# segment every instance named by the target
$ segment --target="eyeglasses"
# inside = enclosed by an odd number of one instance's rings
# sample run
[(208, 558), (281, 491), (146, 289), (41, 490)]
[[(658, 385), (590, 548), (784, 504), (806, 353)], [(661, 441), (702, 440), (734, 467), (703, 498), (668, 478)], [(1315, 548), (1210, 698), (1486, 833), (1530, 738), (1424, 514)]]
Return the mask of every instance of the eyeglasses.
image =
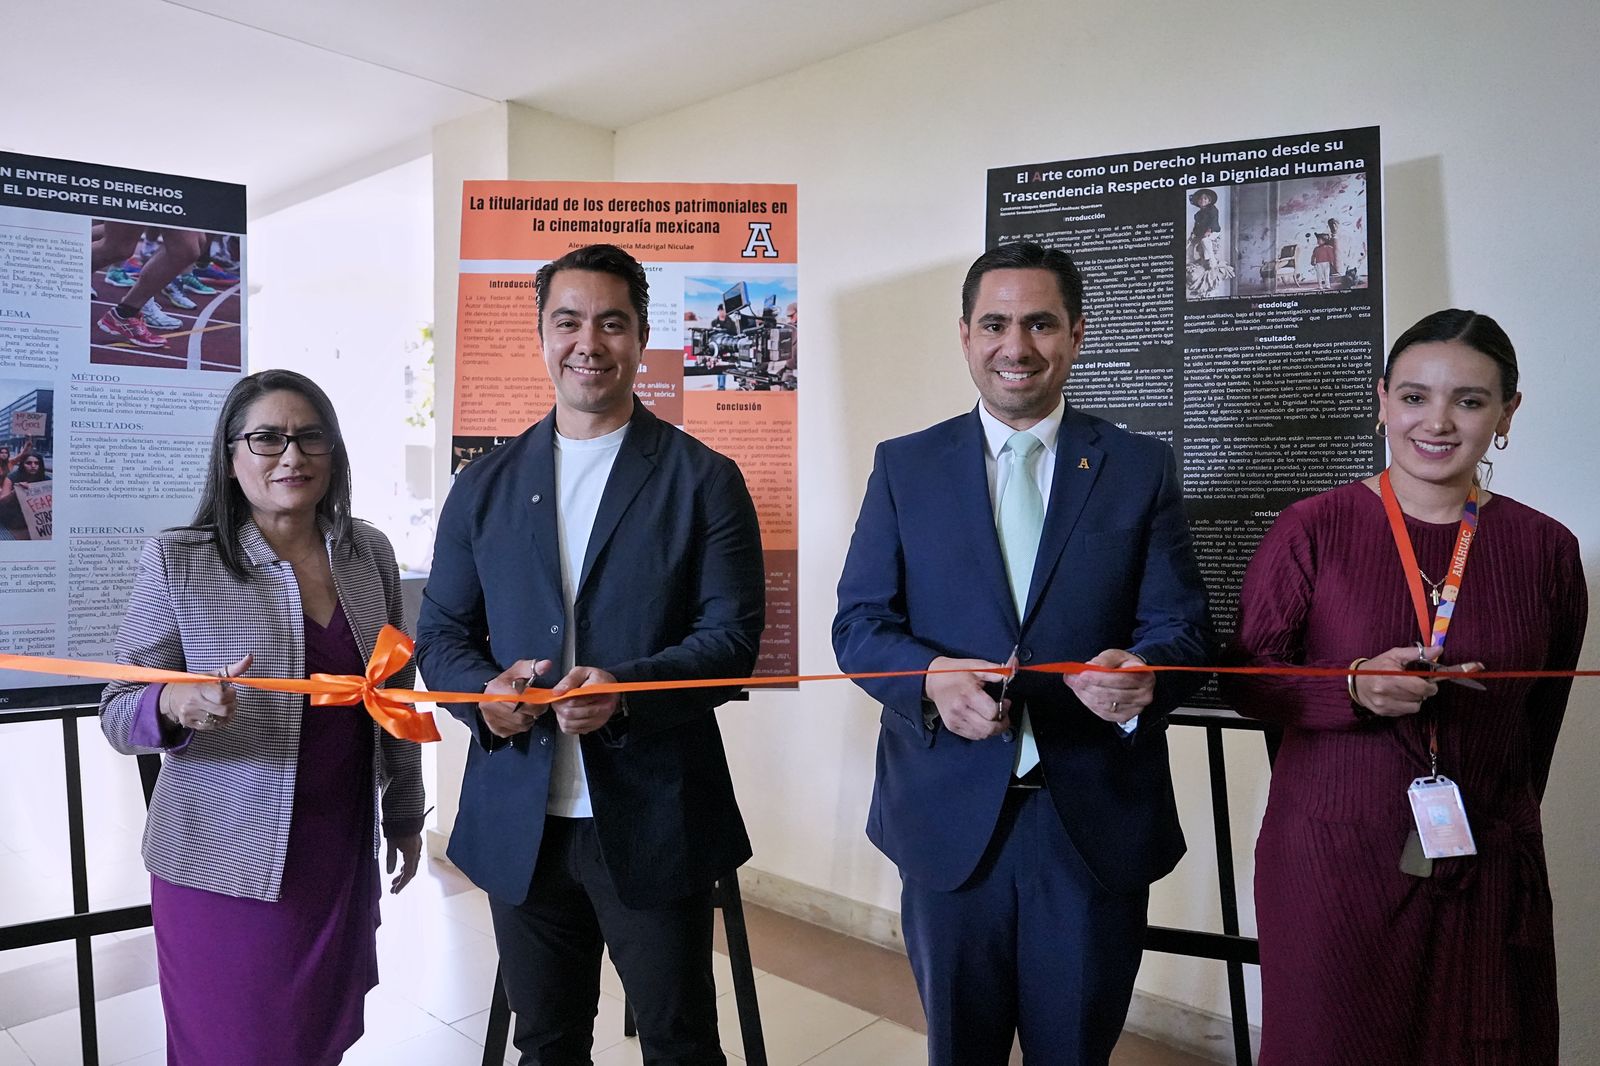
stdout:
[(322, 430), (311, 430), (298, 434), (288, 434), (272, 431), (260, 431), (245, 433), (230, 439), (229, 443), (244, 441), (251, 453), (262, 456), (278, 456), (285, 452), (290, 444), (297, 444), (302, 454), (306, 456), (320, 456), (330, 454), (334, 449), (337, 439), (334, 435)]

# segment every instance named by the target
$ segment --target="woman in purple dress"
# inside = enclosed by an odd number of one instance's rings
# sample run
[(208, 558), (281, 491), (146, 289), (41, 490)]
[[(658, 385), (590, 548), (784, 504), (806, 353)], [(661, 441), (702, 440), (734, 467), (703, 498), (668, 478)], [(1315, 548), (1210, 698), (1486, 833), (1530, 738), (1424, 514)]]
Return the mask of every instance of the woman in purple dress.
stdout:
[[(393, 891), (400, 891), (417, 870), (424, 809), (418, 746), (385, 734), (358, 708), (309, 708), (306, 697), (228, 685), (230, 676), (305, 677), (313, 673), (361, 674), (383, 624), (403, 624), (401, 589), (392, 549), (380, 532), (350, 516), (350, 465), (333, 408), (318, 385), (291, 371), (267, 371), (240, 380), (226, 399), (216, 427), (205, 488), (193, 525), (168, 531), (146, 543), (117, 643), (118, 662), (219, 674), (217, 685), (109, 684), (102, 698), (101, 727), (119, 752), (164, 754), (144, 836), (170, 1065), (179, 1066), (319, 1066), (336, 1063), (363, 1032), (363, 997), (377, 982), (375, 935), (379, 917), (378, 835), (386, 836)], [(409, 667), (390, 684), (411, 687)]]
[[(1478, 483), (1477, 470), (1489, 447), (1504, 448), (1520, 398), (1513, 345), (1492, 318), (1449, 309), (1425, 318), (1395, 342), (1377, 392), (1391, 455), (1387, 504), (1379, 477), (1344, 486), (1285, 508), (1249, 566), (1242, 595), (1238, 659), (1248, 664), (1403, 670), (1421, 657), (1462, 672), (1460, 678), (1226, 676), (1224, 690), (1240, 712), (1284, 727), (1257, 851), (1256, 899), (1263, 991), (1262, 1065), (1555, 1066), (1558, 1042), (1552, 918), (1539, 811), (1571, 680), (1498, 680), (1460, 685), (1475, 668), (1571, 670), (1577, 661), (1587, 616), (1586, 587), (1576, 540), (1560, 523)], [(1441, 830), (1470, 829), (1473, 854), (1434, 858)], [(1412, 785), (1433, 778), (1420, 820), (1413, 817)]]

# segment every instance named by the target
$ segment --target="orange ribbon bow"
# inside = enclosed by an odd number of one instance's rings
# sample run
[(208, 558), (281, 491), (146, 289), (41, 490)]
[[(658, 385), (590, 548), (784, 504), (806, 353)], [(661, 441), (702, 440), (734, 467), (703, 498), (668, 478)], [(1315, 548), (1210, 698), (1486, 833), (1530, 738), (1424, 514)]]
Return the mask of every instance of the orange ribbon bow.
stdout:
[[(441, 740), (431, 712), (419, 711), (411, 704), (435, 700), (437, 694), (378, 688), (382, 681), (410, 662), (414, 646), (412, 639), (393, 626), (385, 625), (378, 636), (365, 676), (316, 674), (307, 679), (238, 677), (229, 679), (230, 684), (262, 690), (306, 694), (315, 706), (363, 705), (374, 720), (386, 731), (399, 738), (424, 743)], [(218, 683), (217, 675), (70, 659), (0, 654), (0, 669), (96, 679), (169, 684)]]
[(329, 687), (311, 694), (312, 706), (338, 706), (363, 704), (368, 713), (386, 731), (397, 738), (419, 742), (436, 742), (441, 739), (431, 713), (417, 710), (414, 706), (389, 696), (379, 685), (409, 663), (414, 650), (414, 640), (392, 625), (385, 625), (379, 634), (363, 677), (316, 673), (308, 680)]

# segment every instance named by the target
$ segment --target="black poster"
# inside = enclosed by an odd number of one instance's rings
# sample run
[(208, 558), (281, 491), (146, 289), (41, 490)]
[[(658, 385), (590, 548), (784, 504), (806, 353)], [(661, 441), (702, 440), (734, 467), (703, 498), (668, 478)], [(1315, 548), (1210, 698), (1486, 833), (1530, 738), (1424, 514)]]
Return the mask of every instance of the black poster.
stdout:
[(1069, 251), (1084, 272), (1087, 337), (1065, 391), (1073, 406), (1170, 443), (1177, 456), (1195, 539), (1219, 634), (1234, 632), (1243, 568), (1278, 512), (1291, 502), (1381, 470), (1385, 449), (1374, 433), (1376, 406), (1373, 385), (1384, 359), (1380, 131), (1369, 127), (993, 169), (988, 174), (987, 246), (1027, 240)]

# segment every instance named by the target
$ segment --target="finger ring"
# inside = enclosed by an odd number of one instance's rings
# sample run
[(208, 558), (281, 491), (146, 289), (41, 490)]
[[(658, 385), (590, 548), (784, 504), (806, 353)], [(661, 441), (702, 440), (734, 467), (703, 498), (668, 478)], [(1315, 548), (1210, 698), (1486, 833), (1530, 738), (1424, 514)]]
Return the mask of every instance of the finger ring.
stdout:
[(1114, 699), (1111, 705), (1111, 713), (1117, 713), (1120, 705), (1120, 702)]
[(207, 713), (202, 721), (205, 727), (210, 728), (214, 726), (218, 719), (215, 714)]

